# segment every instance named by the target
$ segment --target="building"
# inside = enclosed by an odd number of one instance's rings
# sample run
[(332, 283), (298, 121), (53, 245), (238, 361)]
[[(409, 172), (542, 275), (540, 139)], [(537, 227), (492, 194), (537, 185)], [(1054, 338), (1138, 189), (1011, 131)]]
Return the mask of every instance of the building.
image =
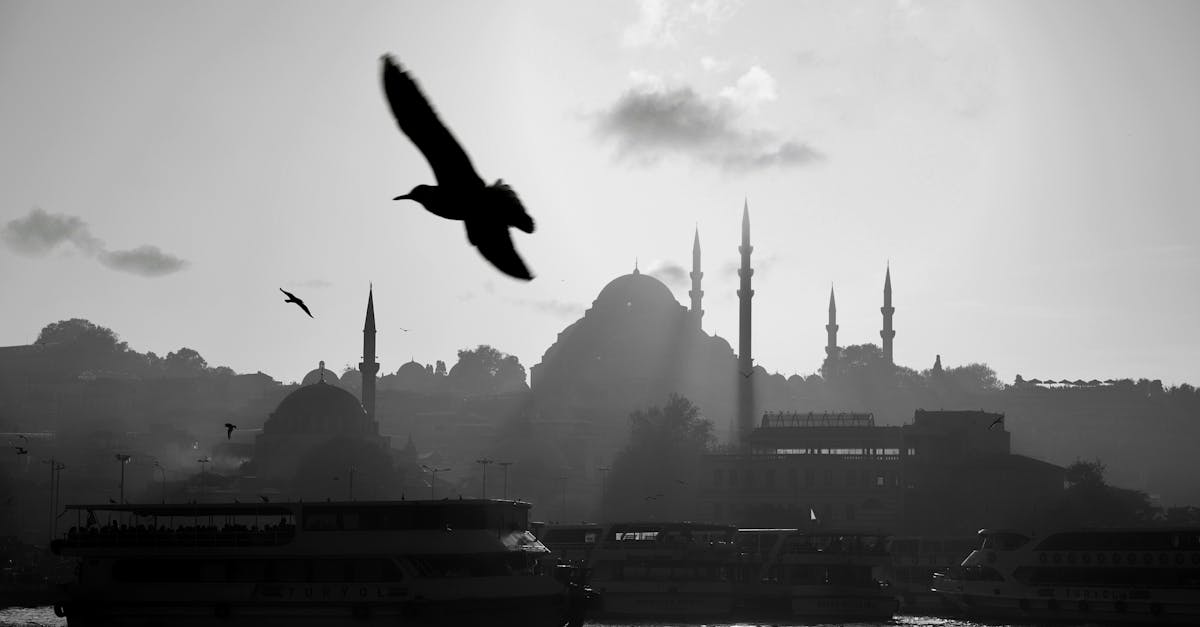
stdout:
[(880, 530), (903, 534), (968, 534), (984, 526), (1015, 525), (1062, 493), (1064, 468), (1011, 453), (1009, 433), (1003, 427), (1003, 415), (980, 411), (917, 411), (911, 424), (900, 426), (876, 426), (872, 414), (764, 413), (759, 426), (747, 436), (748, 447), (709, 454), (703, 459), (698, 519), (750, 526), (792, 526), (811, 522), (847, 529)]

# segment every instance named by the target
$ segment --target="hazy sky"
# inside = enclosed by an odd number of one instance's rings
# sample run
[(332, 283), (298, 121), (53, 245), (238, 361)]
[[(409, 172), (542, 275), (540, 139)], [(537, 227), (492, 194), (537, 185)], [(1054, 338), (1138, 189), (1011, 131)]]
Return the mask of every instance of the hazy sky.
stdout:
[[(769, 371), (808, 374), (821, 365), (828, 287), (836, 285), (841, 345), (879, 341), (881, 286), (890, 259), (895, 296), (896, 361), (917, 369), (983, 360), (1006, 379), (1145, 377), (1200, 384), (1200, 2), (1123, 2), (728, 2), (717, 0), (617, 2), (6, 2), (0, 15), (0, 345), (28, 344), (48, 322), (79, 316), (116, 330), (135, 349), (162, 354), (189, 345), (214, 364), (294, 381), (322, 360), (337, 368), (359, 361), (367, 285), (374, 281), (382, 370), (391, 373), (408, 359), (454, 362), (456, 349), (487, 342), (531, 365), (610, 280), (634, 268), (660, 273), (684, 303), (693, 231), (698, 224), (704, 254), (705, 328), (737, 345), (736, 252), (743, 199), (749, 199), (754, 244), (754, 358)], [(423, 158), (395, 126), (380, 90), (378, 57), (391, 52), (412, 72), (486, 179), (505, 178), (519, 193), (539, 230), (513, 238), (537, 278), (528, 284), (501, 276), (467, 244), (463, 227), (391, 198), (433, 178)], [(307, 300), (315, 319), (282, 302), (281, 286)]]

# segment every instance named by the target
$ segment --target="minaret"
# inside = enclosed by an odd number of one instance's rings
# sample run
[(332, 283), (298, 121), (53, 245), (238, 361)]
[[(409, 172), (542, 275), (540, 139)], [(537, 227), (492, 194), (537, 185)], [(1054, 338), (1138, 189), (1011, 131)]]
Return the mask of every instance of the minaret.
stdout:
[(837, 350), (837, 332), (839, 327), (836, 322), (836, 307), (833, 287), (831, 286), (828, 314), (828, 323), (825, 327), (827, 331), (827, 345), (825, 349), (827, 356), (827, 361), (830, 362), (836, 358)]
[(740, 287), (737, 292), (740, 304), (739, 315), (738, 388), (738, 443), (744, 445), (746, 441), (746, 437), (753, 428), (755, 408), (754, 389), (752, 377), (754, 366), (752, 356), (751, 341), (752, 311), (751, 302), (754, 292), (751, 288), (751, 278), (754, 272), (750, 265), (750, 259), (753, 248), (750, 243), (750, 226), (747, 200), (744, 204), (742, 224), (742, 238), (739, 250), (741, 257), (741, 266), (738, 272), (740, 279)]
[(884, 304), (881, 308), (881, 312), (883, 316), (883, 328), (880, 333), (882, 340), (882, 349), (885, 361), (890, 365), (894, 364), (893, 353), (893, 339), (895, 335), (892, 317), (895, 309), (892, 305), (892, 290), (890, 278), (890, 262), (885, 276), (884, 293)]
[(376, 361), (375, 349), (376, 331), (373, 301), (373, 285), (370, 289), (363, 334), (363, 360), (359, 365), (362, 382), (362, 399), (364, 410), (371, 421), (375, 421), (376, 393), (375, 395), (376, 375), (379, 369), (379, 365)]
[(701, 280), (703, 276), (701, 269), (701, 254), (697, 225), (693, 246), (693, 267), (690, 277), (692, 281), (692, 288), (688, 293), (691, 299), (691, 306), (690, 313), (695, 326), (698, 330), (702, 328), (702, 322), (703, 310), (701, 306), (701, 300), (704, 293), (701, 289)]

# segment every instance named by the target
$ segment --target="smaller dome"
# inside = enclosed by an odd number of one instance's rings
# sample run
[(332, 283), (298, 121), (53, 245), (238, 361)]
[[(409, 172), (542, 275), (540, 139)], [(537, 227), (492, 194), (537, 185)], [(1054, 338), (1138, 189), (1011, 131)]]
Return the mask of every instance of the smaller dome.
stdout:
[(409, 375), (415, 375), (419, 376), (424, 375), (427, 373), (425, 366), (413, 360), (404, 364), (397, 370), (396, 375), (400, 376)]
[(340, 382), (339, 377), (331, 370), (325, 368), (325, 362), (321, 361), (319, 367), (307, 373), (301, 382), (302, 387), (318, 383), (323, 379), (325, 383), (336, 385)]

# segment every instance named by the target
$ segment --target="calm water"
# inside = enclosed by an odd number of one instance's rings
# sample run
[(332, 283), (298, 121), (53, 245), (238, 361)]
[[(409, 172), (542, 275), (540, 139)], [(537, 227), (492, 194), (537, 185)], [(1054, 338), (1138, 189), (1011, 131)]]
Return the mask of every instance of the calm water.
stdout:
[[(55, 617), (52, 607), (41, 607), (37, 608), (10, 608), (0, 610), (0, 627), (65, 627), (67, 619)], [(898, 627), (983, 627), (982, 623), (932, 617), (912, 616), (902, 616), (893, 622), (857, 623), (843, 624), (852, 627)], [(631, 627), (672, 627), (685, 624), (679, 623), (639, 623)], [(704, 627), (753, 627), (753, 624), (745, 623), (735, 624), (708, 624)], [(587, 623), (592, 627), (630, 627), (625, 624), (617, 623)], [(771, 623), (771, 627), (786, 627), (786, 625), (778, 623)], [(807, 623), (804, 627), (819, 627), (821, 626)], [(990, 624), (986, 627), (1003, 627), (994, 624)], [(1014, 625), (1012, 627), (1026, 627)]]

